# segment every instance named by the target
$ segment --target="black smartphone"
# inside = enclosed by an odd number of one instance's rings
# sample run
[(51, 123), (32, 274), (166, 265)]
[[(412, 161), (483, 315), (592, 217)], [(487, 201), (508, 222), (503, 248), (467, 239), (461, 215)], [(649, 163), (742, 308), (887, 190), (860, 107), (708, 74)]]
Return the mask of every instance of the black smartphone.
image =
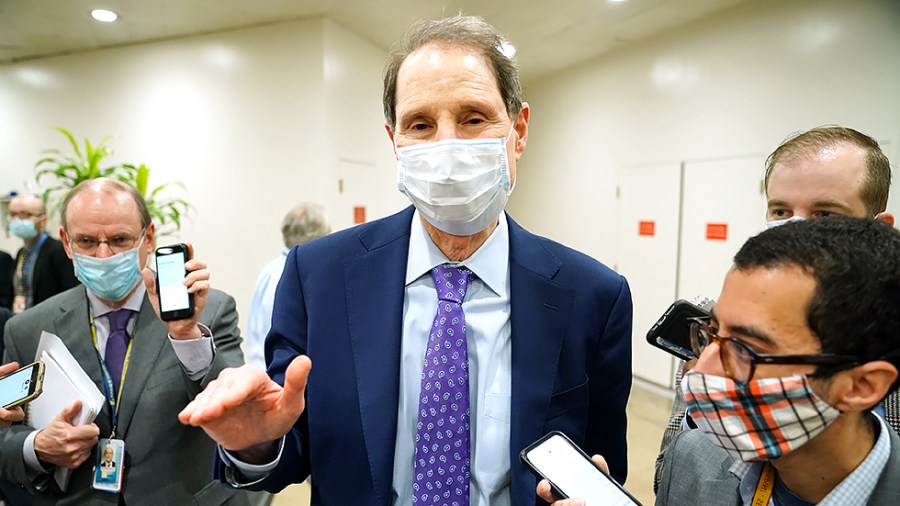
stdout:
[(692, 350), (689, 329), (689, 319), (697, 317), (707, 317), (714, 302), (710, 299), (704, 298), (699, 298), (691, 302), (683, 299), (676, 300), (663, 314), (647, 333), (646, 339), (650, 344), (686, 361), (696, 358)]
[(588, 506), (640, 506), (640, 502), (601, 469), (576, 445), (562, 432), (554, 431), (547, 434), (520, 452), (520, 461), (534, 474), (539, 478), (548, 480), (554, 493), (558, 499), (583, 498)]
[(7, 409), (25, 404), (38, 397), (42, 391), (42, 384), (44, 373), (44, 362), (38, 361), (21, 368), (15, 371), (0, 377), (0, 405)]
[(161, 320), (167, 321), (178, 320), (188, 318), (194, 315), (194, 306), (193, 295), (189, 294), (184, 282), (187, 273), (184, 265), (189, 259), (188, 247), (184, 244), (176, 244), (157, 248), (155, 254), (157, 280), (156, 281)]

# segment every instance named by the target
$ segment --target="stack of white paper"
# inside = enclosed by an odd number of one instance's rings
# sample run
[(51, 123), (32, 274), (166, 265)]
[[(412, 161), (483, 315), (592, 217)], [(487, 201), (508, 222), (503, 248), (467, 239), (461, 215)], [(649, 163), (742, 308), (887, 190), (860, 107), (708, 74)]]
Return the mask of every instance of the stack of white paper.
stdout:
[[(91, 423), (101, 411), (106, 399), (61, 340), (56, 335), (43, 331), (41, 337), (35, 359), (44, 361), (45, 367), (42, 395), (30, 402), (27, 409), (27, 423), (36, 429), (45, 428), (55, 419), (62, 409), (76, 399), (80, 399), (82, 404), (81, 410), (73, 421), (73, 425), (81, 425)], [(61, 490), (66, 491), (71, 470), (67, 468), (57, 468), (54, 472), (54, 477)]]

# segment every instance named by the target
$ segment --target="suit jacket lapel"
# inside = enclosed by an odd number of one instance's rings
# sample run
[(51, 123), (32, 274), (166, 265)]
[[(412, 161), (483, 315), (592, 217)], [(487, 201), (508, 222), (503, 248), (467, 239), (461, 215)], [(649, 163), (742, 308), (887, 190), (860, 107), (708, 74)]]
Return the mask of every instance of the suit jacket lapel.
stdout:
[(512, 373), (510, 456), (512, 504), (531, 504), (534, 500), (534, 479), (518, 462), (518, 451), (542, 435), (544, 419), (553, 391), (560, 354), (574, 295), (572, 288), (556, 284), (551, 280), (561, 267), (561, 262), (540, 244), (536, 238), (508, 217), (510, 245)]
[(166, 330), (158, 319), (145, 293), (133, 334), (133, 344), (125, 377), (118, 417), (117, 437), (123, 437), (126, 433), (140, 397), (164, 347), (169, 345)]
[[(60, 307), (61, 314), (54, 320), (54, 330), (76, 360), (101, 392), (105, 392), (98, 354), (93, 342), (88, 314), (88, 303), (85, 289), (81, 286), (78, 291), (66, 300)], [(108, 434), (110, 415), (109, 404), (105, 404), (96, 421), (103, 435), (104, 429)]]
[(390, 500), (398, 407), (398, 386), (400, 382), (400, 359), (402, 328), (402, 313), (412, 208), (373, 227), (361, 229), (359, 239), (366, 252), (345, 262), (345, 280), (350, 339), (355, 370), (366, 449), (377, 499), (375, 504), (387, 504)]

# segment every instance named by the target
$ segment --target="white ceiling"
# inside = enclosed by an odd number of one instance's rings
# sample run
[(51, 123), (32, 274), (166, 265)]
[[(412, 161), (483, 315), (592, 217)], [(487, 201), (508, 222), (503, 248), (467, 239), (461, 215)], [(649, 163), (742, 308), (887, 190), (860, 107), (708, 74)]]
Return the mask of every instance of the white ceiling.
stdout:
[[(518, 57), (523, 77), (538, 77), (719, 10), (729, 8), (746, 0), (627, 0), (620, 2), (605, 0), (445, 0), (441, 2), (425, 0), (50, 0), (0, 0), (0, 64), (4, 64), (98, 49), (318, 16), (327, 17), (385, 49), (398, 39), (410, 23), (418, 19), (439, 17), (460, 12), (480, 15), (507, 35), (519, 49)], [(108, 8), (120, 14), (120, 21), (110, 24), (96, 22), (88, 15), (93, 8)]]

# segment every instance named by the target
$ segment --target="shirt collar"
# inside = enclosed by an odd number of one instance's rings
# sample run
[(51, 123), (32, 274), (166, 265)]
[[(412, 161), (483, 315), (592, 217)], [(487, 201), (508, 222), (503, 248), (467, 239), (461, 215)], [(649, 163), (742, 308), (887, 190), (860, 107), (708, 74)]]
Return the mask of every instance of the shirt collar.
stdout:
[[(498, 225), (483, 244), (467, 259), (457, 264), (468, 268), (489, 288), (498, 296), (506, 296), (509, 267), (509, 235), (507, 219), (505, 213), (500, 213)], [(405, 283), (409, 285), (438, 265), (449, 263), (454, 264), (440, 250), (428, 234), (421, 220), (418, 210), (413, 215), (411, 224), (409, 250)]]
[[(843, 497), (845, 501), (848, 496), (861, 499), (860, 504), (865, 504), (872, 493), (877, 483), (877, 479), (883, 471), (889, 458), (891, 449), (889, 433), (886, 424), (881, 417), (873, 413), (872, 415), (878, 420), (879, 434), (874, 446), (862, 463), (850, 474), (841, 481), (819, 504), (841, 504), (830, 499), (836, 496)], [(764, 462), (745, 462), (738, 459), (730, 466), (729, 471), (741, 480), (740, 491), (745, 503), (749, 504), (763, 468)], [(875, 479), (867, 479), (874, 475)]]
[(143, 303), (143, 299), (147, 289), (141, 280), (134, 291), (126, 300), (124, 305), (119, 308), (113, 308), (101, 301), (99, 297), (92, 293), (91, 290), (86, 288), (86, 292), (89, 300), (91, 312), (95, 318), (105, 315), (117, 309), (129, 309), (135, 312), (140, 312)]

